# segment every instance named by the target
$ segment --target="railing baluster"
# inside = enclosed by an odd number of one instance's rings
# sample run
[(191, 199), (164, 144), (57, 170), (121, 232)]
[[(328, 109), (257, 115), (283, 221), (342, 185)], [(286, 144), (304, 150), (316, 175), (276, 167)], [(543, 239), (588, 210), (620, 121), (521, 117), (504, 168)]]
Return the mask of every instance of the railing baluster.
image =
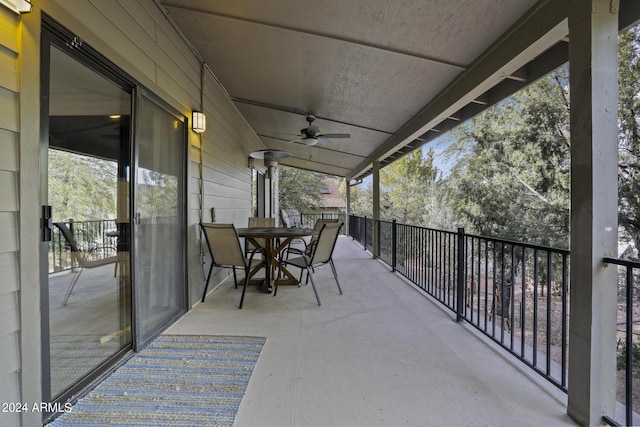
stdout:
[(521, 308), (520, 313), (521, 321), (520, 319), (521, 327), (521, 353), (524, 358), (526, 356), (525, 352), (526, 334), (526, 295), (527, 291), (526, 276), (526, 262), (527, 260), (526, 249), (524, 246), (522, 249), (522, 275)]
[(461, 323), (464, 319), (464, 304), (465, 300), (464, 285), (464, 270), (466, 270), (464, 265), (465, 255), (465, 235), (464, 228), (458, 228), (457, 241), (457, 290), (456, 294), (457, 304), (457, 321)]
[(561, 385), (566, 388), (567, 382), (567, 330), (568, 296), (568, 272), (567, 255), (563, 253), (562, 258), (562, 327), (562, 356), (561, 354), (562, 362), (562, 374)]
[(552, 279), (552, 261), (551, 252), (547, 250), (547, 299), (546, 328), (547, 332), (546, 351), (546, 374), (551, 376), (551, 355), (552, 323), (551, 319), (552, 319), (551, 313), (552, 311), (551, 289)]
[(625, 388), (626, 420), (626, 425), (630, 426), (633, 425), (633, 268), (627, 265), (626, 270), (626, 329), (625, 333), (626, 347), (626, 359)]
[(538, 328), (538, 282), (539, 276), (538, 253), (538, 249), (534, 249), (534, 300), (533, 323), (533, 366), (537, 367), (537, 350)]

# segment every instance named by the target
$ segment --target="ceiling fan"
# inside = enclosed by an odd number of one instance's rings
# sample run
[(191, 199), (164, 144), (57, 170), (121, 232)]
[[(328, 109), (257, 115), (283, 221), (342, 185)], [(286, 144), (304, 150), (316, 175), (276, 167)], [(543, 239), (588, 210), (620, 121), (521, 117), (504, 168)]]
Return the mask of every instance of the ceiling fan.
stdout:
[(318, 127), (312, 124), (316, 118), (312, 115), (307, 115), (305, 120), (309, 123), (307, 127), (300, 130), (299, 138), (289, 142), (300, 143), (309, 146), (315, 145), (325, 139), (344, 138), (350, 138), (350, 134), (342, 133), (325, 134), (321, 133)]

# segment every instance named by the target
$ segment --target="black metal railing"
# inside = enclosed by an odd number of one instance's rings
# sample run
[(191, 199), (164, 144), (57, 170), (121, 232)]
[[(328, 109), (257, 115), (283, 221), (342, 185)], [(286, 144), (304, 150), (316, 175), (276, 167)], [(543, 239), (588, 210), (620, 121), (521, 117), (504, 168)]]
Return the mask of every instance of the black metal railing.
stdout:
[[(117, 229), (115, 220), (107, 220), (75, 221), (71, 220), (63, 223), (73, 232), (79, 250), (90, 251), (96, 248), (110, 247), (118, 244), (113, 240), (117, 234)], [(57, 227), (53, 227), (52, 234), (52, 238), (49, 244), (49, 273), (58, 272), (68, 270), (74, 267), (72, 264), (73, 259), (71, 255), (69, 245), (60, 231)]]
[[(462, 229), (452, 232), (377, 220), (379, 257), (393, 269), (455, 313), (458, 320), (469, 323), (562, 390), (567, 390), (568, 303), (569, 250), (561, 249), (469, 234)], [(368, 218), (350, 216), (350, 236), (368, 250), (372, 250), (374, 221)]]
[[(301, 213), (301, 222), (304, 227), (312, 228), (318, 219), (334, 219), (346, 224), (346, 214), (342, 213), (328, 212), (323, 212), (319, 213)], [(341, 232), (342, 234), (346, 234), (346, 227), (342, 227)]]
[[(640, 290), (636, 288), (640, 280), (640, 262), (631, 260), (604, 258), (605, 265), (611, 264), (618, 267), (618, 309), (617, 317), (618, 321), (617, 360), (617, 400), (624, 407), (623, 411), (617, 411), (613, 417), (604, 417), (605, 422), (613, 426), (627, 425), (625, 426), (638, 425), (638, 418), (634, 419), (634, 411), (640, 410), (640, 405), (638, 401), (633, 399), (634, 390), (638, 390), (636, 386), (640, 380), (640, 328), (635, 326), (639, 320), (634, 320), (634, 316), (637, 312), (640, 301)], [(619, 420), (624, 417), (624, 421)]]
[(373, 219), (365, 217), (358, 217), (353, 215), (349, 217), (349, 235), (367, 250), (372, 251), (373, 249)]

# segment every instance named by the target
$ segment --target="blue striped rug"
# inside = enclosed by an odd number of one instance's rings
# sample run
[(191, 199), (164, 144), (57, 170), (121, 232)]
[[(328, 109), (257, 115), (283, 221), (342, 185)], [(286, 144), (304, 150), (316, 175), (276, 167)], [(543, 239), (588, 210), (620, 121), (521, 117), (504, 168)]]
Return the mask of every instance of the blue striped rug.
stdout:
[(74, 405), (71, 411), (63, 414), (48, 425), (52, 427), (71, 426), (161, 426), (165, 427), (232, 426), (241, 400), (266, 339), (256, 337), (163, 335), (117, 370), (112, 375)]

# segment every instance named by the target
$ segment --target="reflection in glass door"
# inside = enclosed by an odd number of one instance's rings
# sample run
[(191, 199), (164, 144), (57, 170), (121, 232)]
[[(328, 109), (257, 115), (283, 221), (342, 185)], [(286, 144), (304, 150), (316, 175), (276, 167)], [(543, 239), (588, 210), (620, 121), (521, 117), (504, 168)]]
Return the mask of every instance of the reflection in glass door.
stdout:
[(180, 119), (144, 96), (139, 96), (137, 120), (135, 191), (134, 249), (136, 254), (134, 267), (136, 288), (135, 302), (137, 346), (145, 346), (158, 332), (186, 309), (184, 210), (184, 168), (186, 145), (185, 119)]
[(49, 99), (46, 124), (49, 136), (47, 152), (48, 173), (43, 182), (43, 212), (50, 213), (50, 238), (47, 254), (48, 274), (43, 293), (46, 299), (47, 322), (43, 323), (45, 334), (48, 327), (48, 342), (44, 342), (44, 398), (49, 401), (66, 398), (86, 379), (95, 376), (115, 359), (117, 354), (132, 347), (131, 317), (131, 288), (129, 259), (129, 197), (131, 88), (108, 79), (72, 56), (63, 44), (43, 44), (44, 75), (50, 78), (43, 83), (43, 99)]

